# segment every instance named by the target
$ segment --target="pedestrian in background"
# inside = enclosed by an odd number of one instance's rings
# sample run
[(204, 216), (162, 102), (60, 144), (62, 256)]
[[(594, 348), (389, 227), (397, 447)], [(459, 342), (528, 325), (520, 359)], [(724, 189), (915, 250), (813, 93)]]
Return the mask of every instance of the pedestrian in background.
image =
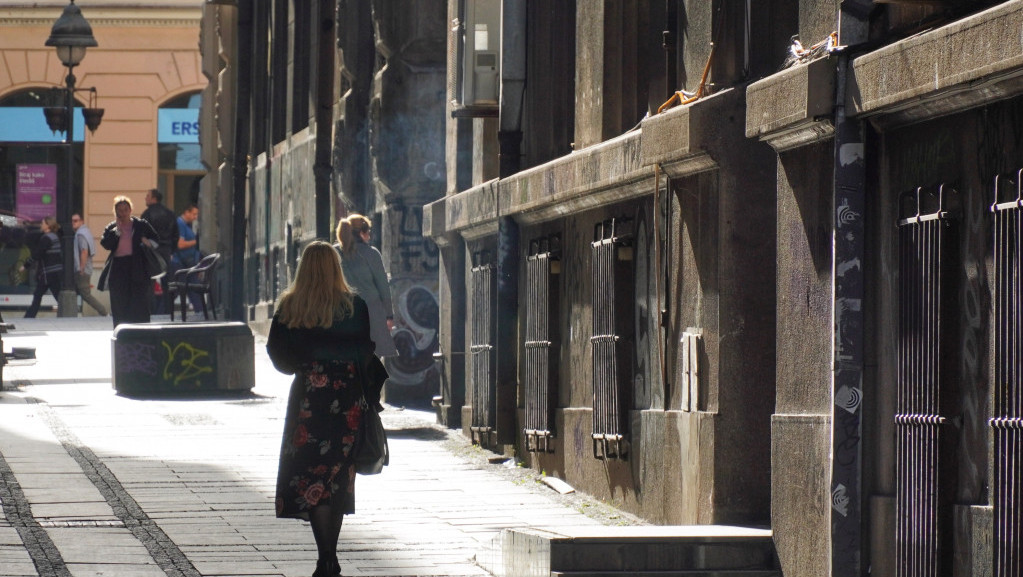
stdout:
[[(156, 251), (163, 257), (165, 263), (171, 263), (172, 254), (178, 247), (179, 229), (177, 219), (173, 211), (162, 204), (163, 195), (158, 189), (154, 188), (148, 191), (145, 198), (146, 208), (140, 217), (152, 225), (159, 236), (159, 246)], [(153, 300), (152, 313), (157, 314), (164, 314), (169, 313), (171, 305), (167, 284), (171, 274), (166, 274), (159, 279), (163, 293)]]
[(114, 200), (114, 212), (116, 219), (105, 227), (99, 244), (111, 252), (100, 279), (99, 287), (109, 286), (114, 328), (123, 323), (150, 323), (150, 306), (153, 290), (153, 282), (147, 271), (142, 243), (147, 242), (153, 248), (157, 248), (159, 236), (149, 223), (132, 215), (132, 202), (127, 196), (117, 196)]
[(376, 344), (375, 355), (382, 357), (397, 355), (391, 331), (393, 327), (393, 310), (389, 283), (380, 252), (369, 244), (372, 230), (372, 222), (366, 217), (359, 214), (352, 214), (340, 220), (336, 229), (337, 244), (335, 246), (341, 258), (343, 272), (347, 283), (367, 304), (370, 316), (371, 338)]
[(331, 244), (315, 240), (305, 248), (293, 282), (279, 299), (268, 336), (267, 351), (276, 369), (286, 374), (296, 374), (291, 386), (286, 412), (276, 489), (276, 516), (280, 518), (299, 518), (310, 522), (319, 555), (314, 577), (332, 577), (341, 575), (337, 554), (338, 538), (344, 515), (353, 513), (355, 480), (354, 449), (360, 423), (366, 410), (378, 410), (380, 390), (387, 373), (373, 352), (366, 302), (349, 289), (341, 270), (339, 259)]
[[(169, 263), (167, 276), (172, 278), (177, 270), (193, 267), (199, 262), (201, 255), (198, 246), (198, 239), (192, 225), (198, 219), (199, 211), (197, 205), (191, 204), (176, 220), (178, 231), (177, 247)], [(188, 301), (192, 305), (192, 309), (197, 313), (204, 311), (204, 302), (201, 296), (193, 291), (189, 291), (187, 295)]]
[(31, 303), (23, 318), (35, 318), (40, 307), (42, 298), (46, 291), (50, 290), (55, 300), (59, 303), (59, 294), (62, 288), (63, 262), (60, 241), (57, 235), (61, 228), (54, 217), (48, 216), (42, 219), (40, 226), (42, 234), (31, 252), (31, 256), (22, 264), (21, 271), (27, 271), (29, 267), (35, 264), (37, 268), (36, 275), (36, 284)]
[(74, 249), (75, 283), (76, 292), (82, 297), (83, 301), (95, 309), (100, 316), (104, 316), (108, 314), (105, 306), (91, 294), (91, 279), (93, 272), (93, 260), (95, 253), (95, 242), (91, 232), (80, 214), (74, 213), (71, 218), (72, 226), (75, 232)]

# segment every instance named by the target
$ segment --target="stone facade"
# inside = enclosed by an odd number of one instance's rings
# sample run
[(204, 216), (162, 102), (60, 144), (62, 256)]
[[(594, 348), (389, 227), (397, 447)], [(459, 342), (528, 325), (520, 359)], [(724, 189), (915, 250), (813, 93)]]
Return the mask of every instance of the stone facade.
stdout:
[[(293, 19), (327, 31), (329, 8), (341, 14), (319, 43), (337, 49), (328, 120), (311, 113), (308, 127), (288, 133), (288, 118), (253, 131), (249, 159), (245, 302), (255, 312), (279, 292), (301, 243), (331, 232), (297, 222), (323, 210), (306, 171), (316, 173), (324, 142), (331, 142), (331, 223), (348, 209), (375, 215), (396, 291), (418, 290), (414, 308), (436, 322), (411, 337), (433, 355), (438, 419), (492, 451), (509, 455), (657, 523), (770, 526), (785, 576), (889, 575), (921, 558), (933, 559), (944, 575), (1010, 575), (1003, 561), (1020, 553), (1019, 532), (1006, 531), (1020, 454), (999, 432), (1020, 417), (999, 404), (1012, 368), (1001, 347), (1021, 322), (1000, 304), (1019, 298), (1019, 286), (1002, 282), (1020, 253), (993, 263), (992, 251), (1015, 246), (993, 223), (1023, 162), (1020, 34), (1023, 0), (950, 2), (944, 9), (900, 2), (814, 0), (530, 3), (453, 1), (417, 3), (411, 12), (392, 13), (388, 3), (319, 2), (318, 16)], [(490, 65), (500, 78), (498, 98), (467, 102), (464, 82), (485, 82)], [(921, 492), (935, 495), (930, 532), (908, 534)], [(486, 31), (497, 59), (466, 59), (467, 35)], [(271, 28), (272, 10), (243, 13), (236, 21)], [(939, 403), (916, 408), (914, 392), (927, 386)], [(502, 10), (500, 27), (464, 7)], [(942, 235), (913, 237), (930, 220), (940, 221)], [(326, 90), (321, 69), (308, 84), (321, 102)], [(921, 431), (934, 432), (934, 442), (908, 450)], [(923, 466), (916, 449), (938, 459), (938, 467)], [(933, 269), (915, 265), (940, 253)]]

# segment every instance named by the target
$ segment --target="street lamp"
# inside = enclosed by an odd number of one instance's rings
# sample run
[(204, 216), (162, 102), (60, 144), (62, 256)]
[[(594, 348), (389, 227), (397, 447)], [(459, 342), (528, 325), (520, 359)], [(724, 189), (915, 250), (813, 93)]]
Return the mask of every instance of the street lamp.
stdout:
[[(68, 70), (63, 114), (55, 114), (53, 110), (44, 111), (51, 129), (57, 130), (62, 120), (66, 131), (67, 159), (65, 186), (58, 193), (58, 220), (64, 232), (62, 237), (63, 247), (64, 277), (58, 301), (58, 317), (74, 317), (78, 314), (74, 272), (74, 236), (71, 224), (74, 173), (73, 168), (73, 117), (75, 85), (76, 80), (72, 69), (79, 64), (85, 56), (86, 48), (98, 46), (90, 26), (77, 6), (70, 0), (60, 17), (55, 21), (45, 45), (55, 47), (60, 60)], [(97, 117), (94, 112), (92, 120), (85, 114), (91, 131), (98, 127), (102, 113), (101, 109)]]

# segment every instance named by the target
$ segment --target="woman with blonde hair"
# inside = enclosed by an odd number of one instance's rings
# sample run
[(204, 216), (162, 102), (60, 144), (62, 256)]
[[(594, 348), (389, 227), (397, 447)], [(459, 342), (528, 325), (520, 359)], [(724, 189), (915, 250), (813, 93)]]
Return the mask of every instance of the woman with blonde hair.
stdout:
[(39, 239), (29, 258), (25, 260), (21, 270), (26, 271), (33, 263), (37, 263), (36, 282), (31, 303), (24, 316), (26, 318), (35, 318), (41, 305), (42, 296), (49, 290), (59, 303), (59, 294), (62, 288), (63, 262), (60, 240), (57, 235), (61, 228), (54, 216), (46, 216), (41, 220), (40, 227), (43, 234)]
[(142, 242), (154, 248), (158, 247), (159, 235), (148, 221), (132, 216), (133, 203), (127, 196), (118, 196), (113, 199), (115, 220), (106, 226), (101, 236), (100, 245), (111, 252), (99, 280), (98, 289), (103, 290), (109, 286), (112, 318), (114, 328), (123, 323), (150, 323), (150, 305), (153, 293), (153, 283), (147, 271)]
[(293, 283), (280, 296), (268, 336), (267, 351), (276, 369), (286, 374), (294, 374), (287, 405), (276, 489), (276, 515), (280, 518), (299, 518), (310, 522), (319, 555), (313, 577), (334, 577), (340, 575), (337, 547), (343, 516), (354, 512), (354, 451), (358, 428), (365, 411), (382, 409), (379, 403), (380, 389), (387, 373), (373, 353), (374, 345), (370, 338), (369, 315), (365, 301), (350, 290), (342, 273), (338, 256), (329, 243), (315, 240), (304, 249)]
[(336, 229), (336, 237), (338, 242), (335, 246), (341, 258), (342, 267), (346, 281), (366, 302), (370, 317), (371, 336), (376, 345), (375, 354), (382, 357), (392, 356), (398, 353), (390, 332), (393, 328), (393, 312), (389, 281), (380, 252), (369, 244), (373, 223), (366, 217), (359, 214), (352, 214), (340, 220)]

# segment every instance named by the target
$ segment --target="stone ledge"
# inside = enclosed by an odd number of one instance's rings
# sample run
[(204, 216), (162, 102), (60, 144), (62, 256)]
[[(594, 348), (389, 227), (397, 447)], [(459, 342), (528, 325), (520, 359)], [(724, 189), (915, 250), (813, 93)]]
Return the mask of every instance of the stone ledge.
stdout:
[(899, 42), (854, 59), (849, 86), (850, 115), (869, 116), (883, 128), (906, 124), (955, 112), (1023, 93), (1023, 0), (1013, 0), (940, 28)]
[(715, 575), (734, 574), (738, 571), (758, 571), (756, 575), (779, 575), (772, 532), (765, 529), (715, 525), (696, 526), (632, 526), (626, 527), (584, 526), (519, 529), (506, 529), (492, 543), (489, 549), (477, 555), (477, 563), (498, 577), (546, 577), (557, 574), (604, 574)]
[(458, 232), (468, 240), (496, 233), (498, 217), (511, 216), (521, 223), (535, 223), (553, 219), (565, 214), (592, 209), (653, 193), (654, 169), (642, 164), (640, 152), (641, 133), (636, 131), (519, 173), (502, 180), (494, 180), (437, 201), (444, 205), (443, 222), (434, 217), (430, 225), (429, 236), (435, 240), (448, 233)]
[(762, 139), (778, 151), (808, 144), (830, 137), (834, 130), (832, 120), (834, 109), (837, 59), (833, 58), (822, 58), (778, 73), (750, 85), (746, 94), (746, 137)]
[(716, 141), (720, 140), (727, 125), (721, 119), (744, 114), (741, 99), (743, 95), (741, 89), (729, 89), (684, 106), (680, 106), (644, 120), (642, 124), (642, 139), (641, 152), (643, 165), (659, 165), (671, 178), (680, 178), (719, 168), (718, 164), (708, 152)]

